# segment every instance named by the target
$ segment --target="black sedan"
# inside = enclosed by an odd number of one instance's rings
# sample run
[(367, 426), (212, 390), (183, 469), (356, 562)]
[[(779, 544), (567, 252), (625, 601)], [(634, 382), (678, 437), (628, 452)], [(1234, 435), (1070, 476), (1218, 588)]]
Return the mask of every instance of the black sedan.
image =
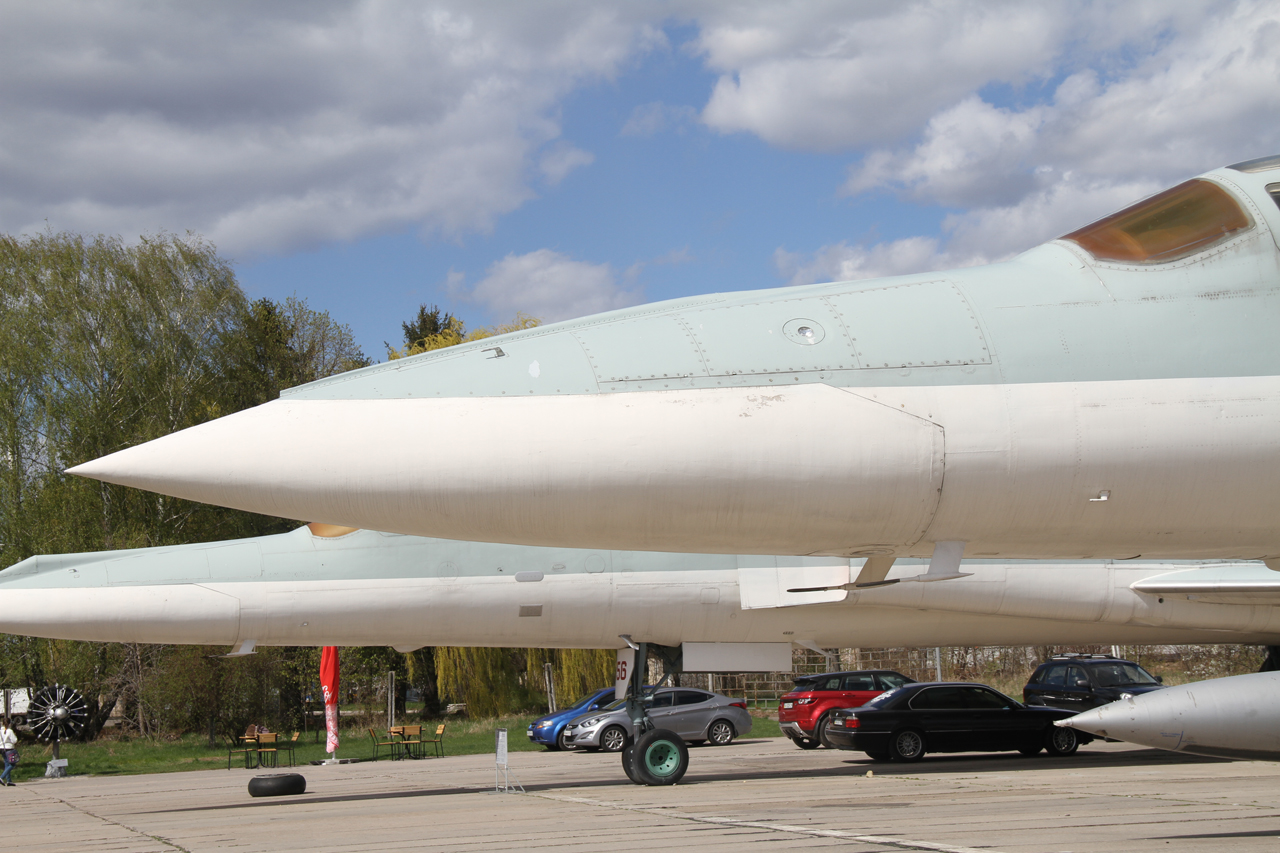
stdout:
[(835, 711), (826, 729), (830, 740), (839, 748), (865, 751), (873, 760), (917, 761), (929, 752), (1016, 751), (1031, 756), (1046, 748), (1053, 755), (1068, 755), (1093, 737), (1073, 729), (1057, 727), (1054, 722), (1074, 715), (1073, 711), (1022, 704), (985, 685), (968, 683), (920, 683), (906, 685), (878, 696), (860, 707)]

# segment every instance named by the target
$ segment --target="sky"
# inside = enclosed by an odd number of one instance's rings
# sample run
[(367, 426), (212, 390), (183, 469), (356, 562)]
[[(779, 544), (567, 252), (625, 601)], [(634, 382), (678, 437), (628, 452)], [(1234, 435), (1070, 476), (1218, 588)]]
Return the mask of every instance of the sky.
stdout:
[(318, 0), (208, 3), (0, 1), (0, 232), (21, 236), (49, 230), (118, 235), (198, 234), (218, 247), (251, 298), (299, 296), (351, 328), (367, 356), (382, 360), (420, 304), (437, 305), (475, 326), (504, 322), (523, 312), (548, 322), (679, 296), (891, 275), (979, 264), (1006, 258), (1200, 172), (1280, 151), (1280, 3), (1206, 0), (1094, 2), (828, 2), (601, 2), (594, 0), (415, 2)]

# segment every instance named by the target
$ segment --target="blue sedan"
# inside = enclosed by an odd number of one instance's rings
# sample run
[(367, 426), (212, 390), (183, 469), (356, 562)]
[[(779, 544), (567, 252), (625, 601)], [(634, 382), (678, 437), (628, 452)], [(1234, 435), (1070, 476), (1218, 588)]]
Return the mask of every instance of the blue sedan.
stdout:
[(597, 710), (614, 701), (615, 688), (611, 686), (597, 691), (584, 697), (570, 706), (539, 718), (529, 725), (527, 735), (532, 742), (539, 743), (551, 750), (568, 749), (573, 747), (564, 742), (564, 732), (566, 724), (575, 717)]

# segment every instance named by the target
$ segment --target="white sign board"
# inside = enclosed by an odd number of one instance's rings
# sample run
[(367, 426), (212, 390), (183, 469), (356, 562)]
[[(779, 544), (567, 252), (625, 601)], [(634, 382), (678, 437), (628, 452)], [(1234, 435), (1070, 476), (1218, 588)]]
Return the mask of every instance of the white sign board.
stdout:
[(505, 728), (496, 729), (495, 745), (496, 749), (496, 765), (500, 768), (506, 768), (508, 764), (508, 747), (507, 734), (508, 730)]
[(636, 651), (628, 647), (618, 650), (615, 671), (615, 700), (624, 699), (629, 678), (636, 663)]

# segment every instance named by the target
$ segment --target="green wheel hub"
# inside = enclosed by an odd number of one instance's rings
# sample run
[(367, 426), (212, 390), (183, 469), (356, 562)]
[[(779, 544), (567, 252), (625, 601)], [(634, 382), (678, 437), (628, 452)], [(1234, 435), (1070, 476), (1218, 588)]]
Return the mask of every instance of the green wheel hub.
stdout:
[(655, 776), (660, 777), (670, 776), (676, 771), (680, 763), (680, 755), (674, 744), (660, 740), (650, 745), (644, 755), (646, 769)]

